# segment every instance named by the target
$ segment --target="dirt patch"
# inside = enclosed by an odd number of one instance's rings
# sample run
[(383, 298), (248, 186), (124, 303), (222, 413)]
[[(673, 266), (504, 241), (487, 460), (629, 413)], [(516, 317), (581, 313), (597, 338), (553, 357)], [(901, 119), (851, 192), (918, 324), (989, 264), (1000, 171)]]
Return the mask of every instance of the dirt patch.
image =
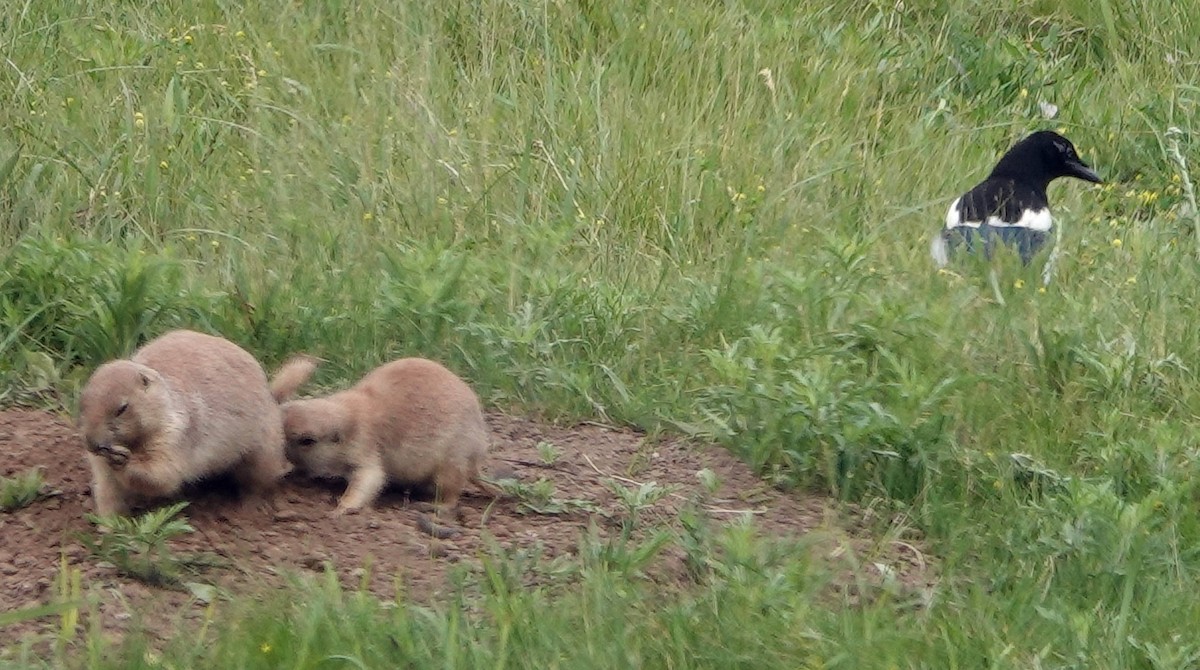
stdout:
[[(371, 590), (386, 598), (394, 597), (398, 581), (408, 598), (426, 600), (446, 591), (450, 567), (465, 561), (475, 561), (498, 546), (507, 550), (535, 549), (547, 560), (577, 552), (581, 534), (590, 524), (602, 532), (613, 533), (615, 524), (603, 515), (576, 510), (560, 515), (530, 513), (515, 499), (494, 500), (470, 491), (462, 499), (463, 518), (453, 538), (437, 539), (417, 528), (423, 514), (405, 492), (386, 492), (374, 510), (339, 518), (329, 517), (342, 486), (290, 479), (285, 482), (272, 510), (240, 503), (233, 488), (216, 483), (187, 492), (191, 505), (183, 512), (197, 531), (172, 544), (175, 550), (214, 552), (228, 565), (198, 578), (234, 595), (283, 586), (288, 571), (321, 570), (331, 564), (348, 587), (367, 581)], [(622, 507), (605, 480), (633, 488), (648, 482), (674, 486), (673, 492), (646, 511), (642, 525), (677, 524), (677, 513), (688, 500), (698, 500), (709, 517), (720, 522), (750, 515), (763, 536), (785, 538), (820, 533), (819, 553), (860, 577), (885, 575), (916, 587), (930, 580), (924, 556), (901, 536), (873, 537), (863, 529), (861, 512), (822, 498), (783, 494), (767, 486), (727, 451), (675, 439), (649, 440), (637, 433), (588, 424), (562, 428), (495, 413), (487, 416), (494, 442), (490, 465), (492, 474), (511, 475), (529, 485), (544, 477), (552, 483), (556, 500), (587, 501), (614, 517), (622, 517)], [(167, 632), (179, 617), (201, 617), (204, 608), (189, 593), (151, 588), (118, 575), (113, 567), (94, 560), (77, 538), (92, 530), (84, 515), (92, 509), (82, 440), (67, 420), (44, 411), (0, 410), (0, 474), (9, 476), (32, 467), (43, 467), (50, 495), (17, 512), (0, 515), (0, 612), (53, 601), (62, 557), (83, 572), (84, 592), (99, 595), (98, 611), (105, 630), (119, 632), (139, 622)], [(0, 629), (0, 648), (38, 625), (25, 624)], [(708, 494), (696, 473), (711, 469), (720, 486)], [(539, 443), (551, 444), (561, 455), (548, 466), (538, 452)]]

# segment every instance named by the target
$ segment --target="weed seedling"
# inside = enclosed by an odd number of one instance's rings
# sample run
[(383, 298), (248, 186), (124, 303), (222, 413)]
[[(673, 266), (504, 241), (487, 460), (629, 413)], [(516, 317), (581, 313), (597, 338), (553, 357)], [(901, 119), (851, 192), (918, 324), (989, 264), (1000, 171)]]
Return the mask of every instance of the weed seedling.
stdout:
[(566, 514), (577, 511), (592, 513), (603, 513), (592, 501), (577, 499), (569, 499), (565, 500), (556, 498), (553, 482), (545, 478), (541, 478), (530, 485), (514, 480), (501, 480), (496, 483), (506, 494), (519, 500), (518, 511), (546, 515)]
[(710, 495), (715, 494), (720, 487), (721, 483), (719, 478), (714, 471), (708, 468), (704, 468), (696, 472), (696, 476), (706, 492)]
[(195, 531), (186, 519), (176, 517), (187, 505), (187, 501), (149, 512), (135, 518), (120, 516), (87, 516), (101, 531), (96, 537), (85, 536), (80, 539), (96, 559), (112, 563), (122, 574), (154, 586), (181, 587), (180, 577), (185, 572), (194, 572), (216, 565), (215, 557), (203, 554), (187, 555), (175, 555), (167, 545), (170, 540)]
[(562, 451), (553, 444), (546, 441), (540, 441), (536, 447), (539, 457), (543, 463), (548, 466), (554, 465), (562, 455)]
[(35, 468), (17, 474), (12, 477), (0, 477), (0, 511), (11, 512), (29, 505), (42, 495), (44, 483), (44, 479), (41, 469)]
[(643, 483), (635, 488), (625, 486), (612, 479), (605, 479), (604, 483), (617, 497), (625, 511), (625, 518), (622, 523), (630, 529), (636, 527), (640, 516), (642, 512), (652, 507), (663, 498), (673, 492), (675, 486), (661, 486), (654, 482)]

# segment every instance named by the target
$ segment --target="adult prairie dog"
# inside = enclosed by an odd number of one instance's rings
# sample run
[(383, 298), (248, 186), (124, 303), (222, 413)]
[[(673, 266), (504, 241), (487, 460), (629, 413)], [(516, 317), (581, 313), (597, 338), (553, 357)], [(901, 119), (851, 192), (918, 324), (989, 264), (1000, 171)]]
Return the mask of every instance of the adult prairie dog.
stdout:
[[(433, 487), (438, 516), (455, 510), (462, 491), (469, 482), (495, 496), (498, 490), (480, 479), (480, 468), (489, 446), (488, 432), (477, 396), (467, 384), (444, 366), (424, 358), (404, 358), (377, 367), (351, 388), (321, 398), (286, 401), (282, 406), (287, 458), (301, 470), (317, 477), (346, 478), (349, 483), (334, 512), (335, 516), (371, 505), (388, 483)], [(315, 369), (315, 360), (303, 356), (287, 363), (277, 376), (272, 388), (277, 398), (289, 398)]]
[(184, 483), (231, 470), (241, 489), (263, 494), (291, 469), (284, 455), (282, 416), (277, 399), (272, 396), (264, 370), (251, 354), (228, 340), (188, 330), (175, 330), (145, 344), (128, 359), (111, 360), (94, 370), (80, 397), (79, 426), (85, 440), (93, 476), (92, 491), (97, 515), (128, 514), (135, 498), (164, 498), (176, 495)]

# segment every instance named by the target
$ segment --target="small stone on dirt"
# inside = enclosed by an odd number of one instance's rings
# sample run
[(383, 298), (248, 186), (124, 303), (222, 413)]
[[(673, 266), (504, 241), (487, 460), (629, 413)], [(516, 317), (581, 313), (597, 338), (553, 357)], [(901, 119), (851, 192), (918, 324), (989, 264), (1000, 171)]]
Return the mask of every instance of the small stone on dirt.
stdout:
[(328, 557), (318, 554), (310, 554), (304, 556), (299, 559), (298, 563), (302, 566), (310, 570), (319, 571), (323, 570), (324, 563), (329, 560)]
[(489, 478), (494, 481), (504, 481), (506, 480), (519, 481), (520, 479), (519, 475), (515, 469), (510, 466), (504, 465), (497, 465), (492, 471)]

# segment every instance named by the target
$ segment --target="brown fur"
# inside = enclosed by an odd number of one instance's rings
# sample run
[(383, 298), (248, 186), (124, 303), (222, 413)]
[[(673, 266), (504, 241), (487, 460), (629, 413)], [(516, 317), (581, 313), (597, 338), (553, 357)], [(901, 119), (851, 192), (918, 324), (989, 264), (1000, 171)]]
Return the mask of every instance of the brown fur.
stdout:
[(388, 363), (369, 373), (353, 387), (326, 397), (286, 402), (283, 407), (287, 456), (296, 466), (314, 476), (348, 478), (348, 485), (334, 513), (339, 514), (371, 505), (388, 482), (405, 485), (432, 485), (439, 514), (455, 510), (462, 491), (469, 482), (495, 496), (499, 491), (480, 479), (480, 468), (489, 446), (489, 436), (477, 396), (465, 382), (437, 362), (419, 358), (405, 358)]
[(265, 372), (252, 355), (226, 339), (179, 329), (163, 335), (142, 347), (129, 359), (112, 360), (96, 369), (81, 392), (79, 425), (85, 439), (92, 472), (95, 510), (99, 515), (128, 514), (134, 499), (175, 497), (184, 483), (231, 470), (241, 487), (255, 493), (267, 492), (290, 468), (284, 454), (281, 411), (269, 388)]
[(278, 403), (282, 403), (294, 395), (299, 388), (310, 378), (319, 363), (319, 359), (306, 355), (297, 355), (287, 361), (276, 373), (270, 381), (270, 388), (272, 395)]

